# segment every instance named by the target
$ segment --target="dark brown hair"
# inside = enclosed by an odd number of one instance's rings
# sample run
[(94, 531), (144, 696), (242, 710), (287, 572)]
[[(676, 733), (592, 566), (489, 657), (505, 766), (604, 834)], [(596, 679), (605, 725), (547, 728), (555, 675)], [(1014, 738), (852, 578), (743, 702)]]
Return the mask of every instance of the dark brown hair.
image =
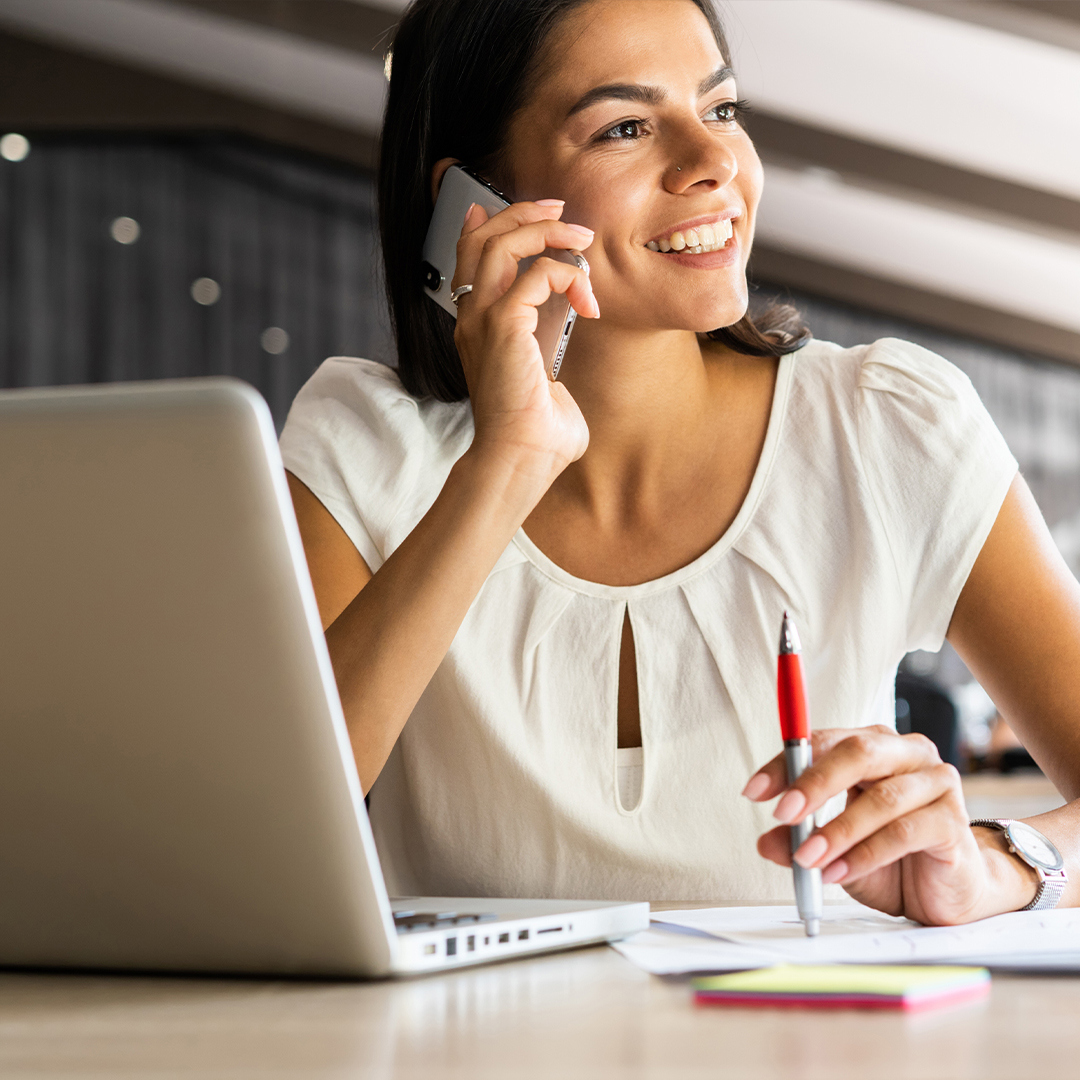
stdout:
[[(468, 390), (453, 338), (455, 320), (423, 293), (421, 267), (422, 247), (433, 209), (429, 180), (436, 161), (453, 156), (483, 171), (493, 168), (504, 145), (511, 121), (521, 106), (548, 37), (564, 17), (587, 0), (414, 0), (402, 17), (394, 39), (390, 85), (382, 132), (378, 183), (379, 221), (387, 297), (397, 345), (399, 377), (410, 394), (451, 402), (467, 398)], [(759, 314), (711, 332), (708, 336), (743, 354), (773, 358), (798, 349), (811, 337), (794, 308), (776, 304)], [(693, 0), (707, 19), (723, 56), (730, 58), (722, 26), (710, 0)]]

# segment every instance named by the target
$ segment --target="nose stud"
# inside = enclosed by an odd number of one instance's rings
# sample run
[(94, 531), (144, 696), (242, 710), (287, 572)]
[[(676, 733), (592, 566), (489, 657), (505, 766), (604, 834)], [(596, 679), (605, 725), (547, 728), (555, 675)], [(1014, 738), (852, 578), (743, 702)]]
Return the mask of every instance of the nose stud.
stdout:
[(676, 169), (677, 172), (681, 172), (682, 170), (680, 166), (677, 166)]

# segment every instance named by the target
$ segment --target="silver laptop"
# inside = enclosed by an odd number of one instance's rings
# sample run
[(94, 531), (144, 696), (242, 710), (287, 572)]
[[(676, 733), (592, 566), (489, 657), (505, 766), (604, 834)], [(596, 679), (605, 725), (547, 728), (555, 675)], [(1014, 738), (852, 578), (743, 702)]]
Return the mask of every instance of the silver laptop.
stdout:
[(223, 379), (0, 393), (0, 965), (348, 977), (417, 973), (614, 939), (647, 927), (648, 904), (431, 897), (387, 898), (269, 413), (260, 395), (243, 383)]

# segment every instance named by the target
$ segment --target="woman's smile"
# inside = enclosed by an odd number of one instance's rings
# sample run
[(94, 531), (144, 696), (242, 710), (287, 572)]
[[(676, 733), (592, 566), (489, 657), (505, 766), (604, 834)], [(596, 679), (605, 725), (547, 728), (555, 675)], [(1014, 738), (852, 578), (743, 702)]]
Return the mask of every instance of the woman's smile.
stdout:
[(684, 222), (665, 230), (657, 237), (648, 241), (645, 246), (651, 250), (664, 252), (685, 250), (693, 254), (722, 249), (733, 234), (733, 222), (739, 216), (737, 210), (721, 214), (708, 215)]

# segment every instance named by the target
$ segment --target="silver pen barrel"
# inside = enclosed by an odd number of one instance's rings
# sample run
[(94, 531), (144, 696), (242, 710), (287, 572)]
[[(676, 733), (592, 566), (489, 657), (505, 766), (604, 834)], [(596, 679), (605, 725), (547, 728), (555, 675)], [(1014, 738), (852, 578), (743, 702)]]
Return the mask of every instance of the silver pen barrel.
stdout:
[[(793, 862), (793, 872), (797, 907), (808, 936), (816, 936), (819, 932), (822, 909), (822, 882), (820, 869), (805, 869)], [(812, 763), (812, 749), (807, 739), (785, 741), (784, 752), (789, 785), (794, 783)], [(799, 822), (790, 826), (792, 854), (798, 849), (814, 831), (814, 819), (812, 813)]]

